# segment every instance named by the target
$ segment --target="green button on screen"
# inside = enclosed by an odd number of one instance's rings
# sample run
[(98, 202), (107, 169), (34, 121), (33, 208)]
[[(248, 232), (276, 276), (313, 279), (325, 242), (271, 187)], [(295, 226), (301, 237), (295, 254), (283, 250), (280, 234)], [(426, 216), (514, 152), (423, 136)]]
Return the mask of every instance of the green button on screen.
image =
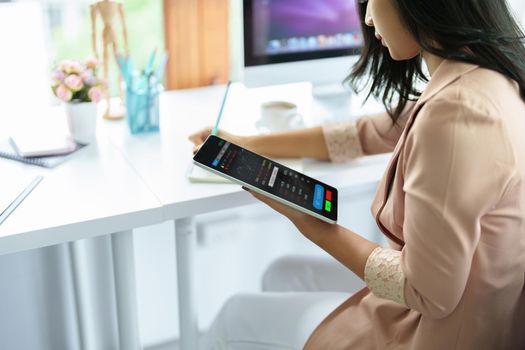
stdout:
[(328, 212), (332, 211), (331, 210), (331, 202), (327, 200), (325, 202), (325, 210)]

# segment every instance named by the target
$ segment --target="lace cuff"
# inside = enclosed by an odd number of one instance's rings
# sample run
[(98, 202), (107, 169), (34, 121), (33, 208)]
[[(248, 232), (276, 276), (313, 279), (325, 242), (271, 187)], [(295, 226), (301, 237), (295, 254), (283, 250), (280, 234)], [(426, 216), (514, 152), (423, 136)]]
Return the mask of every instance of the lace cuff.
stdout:
[(374, 295), (380, 298), (391, 300), (404, 306), (406, 306), (404, 295), (405, 276), (401, 268), (400, 260), (401, 258), (401, 252), (396, 250), (379, 247), (372, 251), (366, 262), (364, 274), (364, 278), (367, 285)]
[(359, 157), (363, 155), (363, 151), (359, 140), (356, 122), (342, 122), (325, 125), (322, 128), (329, 156), (332, 161), (338, 162)]

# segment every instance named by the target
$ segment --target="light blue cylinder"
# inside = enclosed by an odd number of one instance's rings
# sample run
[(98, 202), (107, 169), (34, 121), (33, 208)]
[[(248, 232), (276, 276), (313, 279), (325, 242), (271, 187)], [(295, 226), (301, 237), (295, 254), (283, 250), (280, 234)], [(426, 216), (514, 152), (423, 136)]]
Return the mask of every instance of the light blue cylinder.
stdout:
[(126, 113), (129, 127), (132, 134), (135, 134), (147, 132), (159, 132), (159, 93), (163, 90), (162, 85), (157, 83), (156, 79), (150, 78), (148, 83), (138, 84), (138, 86), (126, 86)]

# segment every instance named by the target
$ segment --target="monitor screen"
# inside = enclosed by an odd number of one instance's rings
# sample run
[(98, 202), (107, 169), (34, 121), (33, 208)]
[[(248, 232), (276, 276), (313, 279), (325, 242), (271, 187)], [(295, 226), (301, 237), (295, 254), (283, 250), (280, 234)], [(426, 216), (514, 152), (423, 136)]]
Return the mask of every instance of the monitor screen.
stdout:
[(356, 0), (243, 0), (245, 66), (254, 66), (275, 63), (281, 63), (353, 55), (358, 54), (362, 45), (363, 41)]

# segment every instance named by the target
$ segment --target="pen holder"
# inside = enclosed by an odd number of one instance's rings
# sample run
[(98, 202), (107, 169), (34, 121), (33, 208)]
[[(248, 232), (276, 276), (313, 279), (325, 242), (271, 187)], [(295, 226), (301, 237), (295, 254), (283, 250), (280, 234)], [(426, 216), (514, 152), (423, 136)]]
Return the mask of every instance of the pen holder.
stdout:
[(142, 84), (142, 86), (126, 86), (126, 111), (129, 127), (132, 134), (136, 134), (146, 132), (154, 132), (159, 131), (159, 93), (163, 90), (162, 85), (158, 83), (155, 79), (150, 79), (149, 84)]

